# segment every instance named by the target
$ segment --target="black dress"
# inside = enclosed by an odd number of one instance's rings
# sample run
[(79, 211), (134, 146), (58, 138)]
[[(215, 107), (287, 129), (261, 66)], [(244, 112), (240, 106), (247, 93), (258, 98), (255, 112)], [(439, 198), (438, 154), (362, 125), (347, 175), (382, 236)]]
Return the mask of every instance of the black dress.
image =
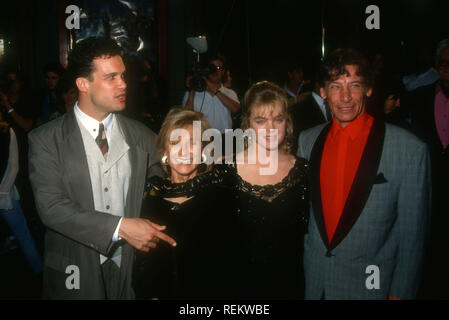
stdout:
[[(148, 179), (141, 217), (147, 218), (156, 223), (167, 226), (165, 232), (176, 240), (178, 246), (174, 248), (162, 241), (148, 253), (136, 252), (133, 274), (133, 285), (137, 299), (229, 299), (233, 297), (236, 282), (237, 240), (235, 236), (236, 224), (235, 217), (232, 212), (232, 203), (228, 201), (232, 196), (229, 189), (221, 186), (220, 179), (216, 171), (196, 177), (183, 184), (172, 184), (167, 180), (156, 177)], [(172, 198), (182, 196), (191, 198), (180, 205), (163, 198)]]
[(307, 227), (308, 214), (307, 183), (308, 165), (306, 160), (302, 158), (297, 158), (294, 166), (283, 180), (275, 185), (255, 186), (245, 181), (239, 176), (235, 165), (229, 166), (230, 172), (234, 177), (227, 181), (233, 181), (236, 214), (238, 215), (240, 239), (239, 262), (239, 293), (238, 298), (249, 299), (303, 299), (304, 293), (303, 254), (303, 240)]
[[(177, 242), (177, 248), (172, 248), (161, 241), (159, 246), (148, 253), (137, 252), (133, 275), (135, 292), (138, 299), (159, 298), (180, 299), (302, 299), (304, 290), (303, 267), (303, 240), (307, 224), (307, 178), (308, 166), (305, 159), (298, 158), (294, 166), (283, 180), (275, 185), (254, 186), (245, 181), (239, 176), (235, 165), (216, 165), (212, 171), (194, 178), (183, 184), (173, 184), (166, 180), (154, 176), (148, 181), (146, 190), (148, 194), (144, 200), (142, 216), (160, 224), (167, 225), (166, 233), (173, 237)], [(168, 201), (163, 198), (180, 196), (193, 197), (180, 205)]]

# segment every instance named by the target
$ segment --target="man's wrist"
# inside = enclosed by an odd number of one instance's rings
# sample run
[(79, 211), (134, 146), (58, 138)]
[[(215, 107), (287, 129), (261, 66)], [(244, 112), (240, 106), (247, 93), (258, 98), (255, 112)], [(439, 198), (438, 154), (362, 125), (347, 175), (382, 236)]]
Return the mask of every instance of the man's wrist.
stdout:
[(120, 238), (119, 233), (120, 227), (123, 219), (122, 217), (119, 221), (118, 225), (117, 226), (113, 235), (112, 240), (114, 242), (121, 240), (121, 236)]

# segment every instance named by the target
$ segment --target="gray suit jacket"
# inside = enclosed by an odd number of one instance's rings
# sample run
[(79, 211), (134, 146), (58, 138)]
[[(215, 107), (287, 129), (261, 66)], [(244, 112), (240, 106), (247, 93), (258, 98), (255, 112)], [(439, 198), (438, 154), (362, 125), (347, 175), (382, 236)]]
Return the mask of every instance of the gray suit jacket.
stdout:
[[(102, 280), (99, 253), (109, 257), (113, 252), (112, 236), (121, 217), (95, 211), (88, 165), (80, 130), (73, 111), (32, 131), (29, 135), (29, 173), (38, 212), (46, 228), (44, 262), (44, 297), (60, 299), (105, 299), (104, 285)], [(155, 145), (156, 137), (154, 133), (138, 122), (117, 114), (117, 120), (120, 124), (129, 148), (129, 155), (132, 171), (125, 209), (125, 217), (138, 217), (140, 213), (145, 181), (148, 165), (157, 161)], [(122, 251), (120, 297), (126, 299), (135, 297), (131, 286), (131, 273), (134, 250), (130, 245), (124, 244)], [(64, 273), (69, 265), (78, 266), (80, 274), (80, 288), (72, 290), (66, 288), (65, 281), (70, 274)]]
[[(320, 166), (324, 145), (331, 123), (317, 126), (300, 134), (298, 155), (310, 160), (310, 190), (311, 208), (308, 233), (305, 238), (305, 252), (304, 261), (306, 286), (305, 299), (320, 299), (324, 293), (326, 299), (387, 299), (389, 294), (404, 299), (415, 299), (419, 283), (421, 266), (430, 213), (430, 164), (427, 146), (417, 138), (401, 128), (375, 120), (369, 136), (351, 189), (334, 236), (330, 244), (327, 238), (322, 210), (320, 186)], [(377, 278), (379, 287), (371, 288)], [(378, 267), (378, 273), (368, 266)]]

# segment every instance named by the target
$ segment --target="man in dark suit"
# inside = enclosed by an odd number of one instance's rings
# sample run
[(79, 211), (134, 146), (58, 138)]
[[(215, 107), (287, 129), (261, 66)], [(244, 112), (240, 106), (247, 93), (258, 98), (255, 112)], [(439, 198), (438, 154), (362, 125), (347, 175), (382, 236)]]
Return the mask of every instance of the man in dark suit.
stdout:
[(283, 88), (287, 94), (288, 100), (288, 105), (291, 106), (299, 102), (299, 98), (303, 93), (308, 92), (312, 90), (312, 86), (310, 80), (304, 80), (304, 69), (303, 65), (301, 61), (295, 61), (291, 60), (287, 62), (285, 70), (285, 74), (287, 77), (285, 82)]
[(291, 112), (294, 125), (294, 136), (298, 137), (301, 131), (311, 128), (320, 124), (326, 123), (332, 120), (332, 115), (324, 99), (320, 96), (319, 91), (319, 84), (316, 80), (314, 90), (309, 92), (302, 93), (298, 98), (299, 102), (289, 107)]
[(440, 41), (436, 49), (435, 64), (439, 79), (435, 83), (421, 87), (411, 92), (404, 97), (403, 102), (404, 107), (409, 111), (410, 119), (410, 128), (429, 145), (431, 153), (433, 186), (432, 216), (433, 220), (432, 224), (431, 239), (429, 245), (430, 249), (428, 267), (423, 289), (423, 297), (430, 298), (449, 298), (448, 288), (449, 278), (447, 271), (449, 267), (449, 241), (446, 234), (446, 227), (449, 222), (449, 204), (447, 197), (449, 186), (449, 70), (449, 38)]
[(310, 186), (311, 210), (308, 231), (304, 243), (304, 260), (306, 291), (304, 296), (308, 299), (415, 299), (419, 281), (423, 252), (429, 219), (430, 201), (430, 161), (426, 145), (412, 134), (398, 127), (378, 121), (366, 112), (366, 101), (372, 92), (367, 61), (360, 53), (351, 49), (339, 49), (328, 56), (322, 65), (320, 95), (327, 100), (333, 115), (333, 121), (301, 132), (298, 155), (310, 160)]
[(70, 54), (68, 69), (79, 91), (79, 99), (72, 111), (32, 131), (29, 135), (30, 149), (29, 154), (30, 176), (38, 212), (46, 228), (44, 264), (44, 297), (55, 299), (132, 299), (134, 295), (131, 285), (131, 274), (134, 248), (148, 252), (161, 239), (175, 245), (174, 240), (162, 232), (164, 227), (139, 218), (148, 163), (157, 162), (155, 147), (155, 134), (139, 123), (114, 113), (125, 109), (126, 85), (123, 79), (125, 68), (120, 54), (121, 50), (113, 40), (104, 38), (89, 38), (78, 43)]

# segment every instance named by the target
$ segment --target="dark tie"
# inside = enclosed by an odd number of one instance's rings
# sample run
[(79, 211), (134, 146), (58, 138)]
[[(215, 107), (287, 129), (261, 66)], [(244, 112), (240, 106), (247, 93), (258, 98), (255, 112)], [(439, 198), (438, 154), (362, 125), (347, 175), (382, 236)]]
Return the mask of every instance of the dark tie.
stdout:
[(106, 160), (107, 160), (108, 150), (108, 144), (105, 132), (103, 123), (100, 123), (99, 126), (99, 130), (98, 135), (95, 140), (101, 151), (105, 159)]

